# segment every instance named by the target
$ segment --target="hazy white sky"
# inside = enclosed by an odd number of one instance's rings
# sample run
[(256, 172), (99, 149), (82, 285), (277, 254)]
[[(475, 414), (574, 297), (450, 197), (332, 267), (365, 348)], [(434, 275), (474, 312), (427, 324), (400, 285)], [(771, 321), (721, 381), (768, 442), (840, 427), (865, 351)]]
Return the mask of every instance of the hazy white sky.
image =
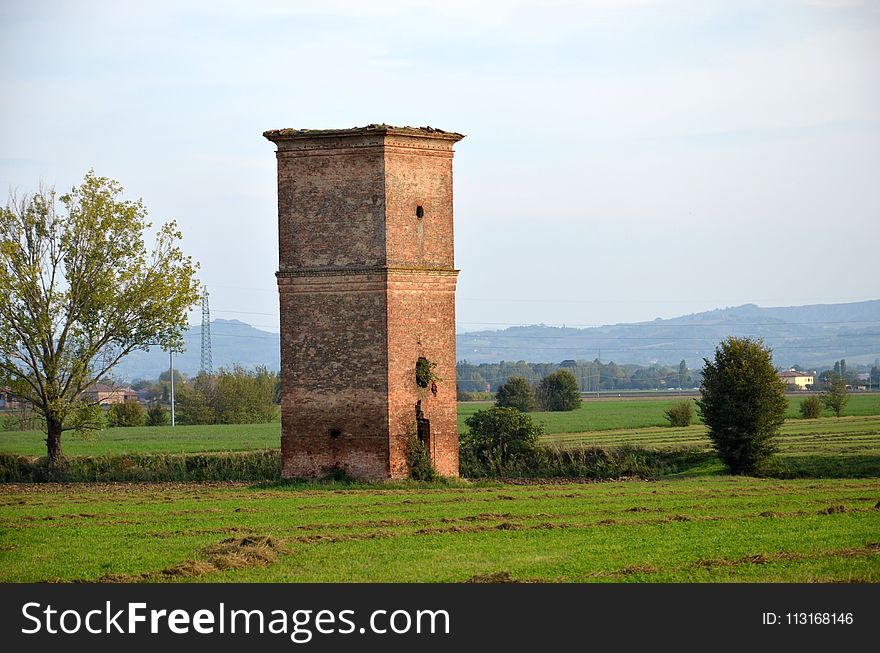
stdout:
[(369, 2), (340, 0), (302, 1), (44, 2), (3, 0), (0, 11), (0, 83), (3, 93), (0, 133), (0, 190), (32, 191), (40, 181), (64, 190), (80, 181), (88, 168), (122, 182), (131, 196), (143, 197), (155, 222), (176, 217), (211, 293), (212, 317), (235, 318), (277, 331), (275, 147), (260, 136), (265, 129), (350, 127), (374, 122), (439, 127), (468, 135), (457, 147), (455, 171), (459, 330), (527, 323), (586, 325), (653, 319), (743, 303), (778, 305), (859, 301), (880, 296), (880, 2), (851, 0), (670, 0)]

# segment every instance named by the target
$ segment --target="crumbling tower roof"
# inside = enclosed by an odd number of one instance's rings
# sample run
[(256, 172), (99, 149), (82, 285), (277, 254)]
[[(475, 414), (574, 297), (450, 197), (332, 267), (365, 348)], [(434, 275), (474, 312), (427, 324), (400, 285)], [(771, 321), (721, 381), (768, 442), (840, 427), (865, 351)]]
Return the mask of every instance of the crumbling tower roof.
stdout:
[(309, 139), (329, 137), (368, 135), (397, 135), (415, 137), (422, 137), (456, 142), (462, 139), (465, 135), (455, 132), (450, 132), (428, 126), (422, 127), (412, 127), (408, 126), (398, 127), (385, 124), (370, 124), (363, 127), (356, 127), (345, 129), (302, 129), (288, 128), (264, 131), (263, 136), (271, 141)]

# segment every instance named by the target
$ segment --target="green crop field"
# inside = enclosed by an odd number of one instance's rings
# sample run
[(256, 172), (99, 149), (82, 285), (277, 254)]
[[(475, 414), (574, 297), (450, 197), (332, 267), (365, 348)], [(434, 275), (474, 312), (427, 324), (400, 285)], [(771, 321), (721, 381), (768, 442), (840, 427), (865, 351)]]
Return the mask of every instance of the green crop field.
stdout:
[[(105, 429), (85, 439), (67, 431), (61, 439), (65, 455), (74, 456), (131, 453), (174, 453), (220, 451), (239, 451), (280, 447), (280, 422), (263, 424), (179, 426), (114, 428)], [(45, 455), (46, 449), (44, 441), (45, 435), (37, 431), (0, 432), (0, 451), (34, 456)]]
[[(545, 426), (545, 433), (552, 434), (636, 428), (669, 425), (663, 411), (681, 400), (673, 397), (619, 399), (603, 397), (585, 399), (580, 409), (569, 412), (540, 412), (530, 413), (534, 420)], [(852, 394), (844, 412), (845, 416), (880, 416), (880, 393), (866, 394)], [(459, 432), (466, 432), (465, 418), (477, 411), (491, 407), (491, 402), (468, 402), (459, 404), (458, 412)], [(789, 407), (787, 413), (788, 419), (800, 419), (799, 404), (803, 397), (795, 395), (789, 397)], [(699, 422), (695, 405), (694, 418)], [(684, 401), (693, 401), (684, 396)], [(832, 415), (826, 410), (823, 415)]]
[(504, 579), (561, 582), (795, 582), (880, 581), (880, 481), (864, 479), (787, 481), (721, 476), (653, 482), (632, 481), (570, 485), (487, 485), (436, 487), (290, 486), (251, 487), (229, 484), (134, 484), (0, 485), (0, 582), (75, 581), (325, 582), (330, 581), (456, 582)]
[[(787, 468), (792, 475), (836, 477), (847, 476), (880, 477), (880, 416), (865, 417), (820, 418), (813, 420), (789, 419), (780, 430), (778, 461)], [(563, 448), (583, 446), (612, 447), (628, 445), (653, 449), (678, 449), (688, 447), (708, 450), (712, 447), (702, 424), (682, 428), (654, 427), (554, 434), (543, 437), (546, 443)], [(705, 473), (721, 473), (725, 469), (718, 460), (701, 470)], [(691, 469), (687, 473), (700, 471)]]
[[(864, 417), (822, 418), (812, 420), (788, 420), (781, 428), (779, 437), (780, 453), (872, 454), (880, 456), (880, 416)], [(577, 433), (561, 433), (544, 436), (545, 441), (564, 446), (580, 445), (595, 446), (619, 446), (625, 444), (656, 448), (670, 448), (686, 446), (710, 448), (711, 443), (706, 435), (706, 427), (699, 424), (686, 427), (655, 427), (589, 431)]]

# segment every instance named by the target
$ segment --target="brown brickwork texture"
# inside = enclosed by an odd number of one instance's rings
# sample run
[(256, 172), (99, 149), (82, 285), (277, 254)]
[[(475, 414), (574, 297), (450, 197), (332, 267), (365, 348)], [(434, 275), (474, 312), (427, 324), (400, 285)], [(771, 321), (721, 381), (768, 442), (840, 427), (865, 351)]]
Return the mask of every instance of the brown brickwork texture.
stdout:
[[(263, 134), (278, 146), (279, 251), (278, 279), (281, 314), (282, 436), (283, 477), (322, 477), (339, 470), (356, 477), (371, 479), (407, 477), (406, 452), (408, 434), (417, 432), (417, 415), (429, 421), (428, 450), (438, 472), (449, 477), (458, 475), (458, 447), (455, 382), (455, 287), (452, 179), (452, 146), (463, 136), (437, 130), (372, 126), (347, 130), (277, 130)], [(423, 388), (416, 383), (415, 366), (421, 356), (435, 363), (436, 386)]]

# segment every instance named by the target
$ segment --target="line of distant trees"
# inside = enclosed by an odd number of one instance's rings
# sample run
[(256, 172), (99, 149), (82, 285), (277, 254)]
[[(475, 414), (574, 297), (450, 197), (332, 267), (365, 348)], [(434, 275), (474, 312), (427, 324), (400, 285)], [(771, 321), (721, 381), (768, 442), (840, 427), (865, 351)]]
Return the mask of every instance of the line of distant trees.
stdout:
[[(213, 374), (202, 373), (190, 378), (174, 370), (175, 422), (181, 425), (267, 423), (278, 420), (280, 410), (280, 374), (261, 366), (251, 370), (235, 364), (232, 368), (222, 368)], [(171, 375), (167, 370), (157, 379), (140, 379), (133, 382), (129, 388), (117, 389), (109, 385), (107, 394), (120, 394), (112, 403), (99, 405), (97, 398), (92, 398), (90, 420), (93, 428), (116, 427), (161, 426), (170, 424), (171, 390)], [(45, 424), (30, 406), (23, 404), (14, 409), (0, 412), (0, 430), (27, 430), (44, 428)]]
[(462, 393), (494, 392), (511, 377), (521, 377), (533, 385), (560, 369), (565, 369), (573, 375), (581, 392), (594, 392), (604, 390), (644, 390), (698, 387), (700, 379), (699, 372), (688, 369), (686, 362), (682, 360), (678, 366), (655, 365), (645, 366), (630, 364), (619, 365), (613, 362), (604, 363), (597, 360), (568, 360), (558, 363), (529, 363), (524, 361), (474, 364), (467, 361), (458, 362), (456, 369), (458, 391)]
[[(176, 423), (191, 425), (217, 424), (268, 423), (276, 420), (279, 414), (280, 394), (280, 376), (278, 372), (270, 371), (263, 365), (249, 371), (238, 364), (229, 369), (223, 368), (213, 374), (202, 372), (191, 379), (174, 370), (175, 418)], [(170, 407), (171, 391), (171, 373), (167, 371), (161, 374), (158, 380), (136, 380), (131, 387), (145, 398), (149, 407), (146, 420), (167, 423), (167, 417), (154, 420), (150, 411), (157, 412), (156, 405), (166, 411)]]
[[(458, 392), (477, 396), (481, 393), (493, 393), (511, 377), (521, 377), (533, 385), (550, 374), (560, 369), (566, 369), (574, 375), (581, 392), (610, 391), (614, 390), (697, 389), (701, 381), (701, 370), (690, 370), (683, 359), (678, 366), (660, 365), (643, 366), (634, 364), (618, 365), (612, 361), (605, 363), (598, 360), (591, 361), (583, 360), (568, 360), (557, 363), (530, 363), (522, 360), (475, 364), (465, 361), (459, 362), (456, 367)], [(876, 361), (872, 367), (863, 366), (848, 367), (844, 358), (816, 375), (816, 389), (823, 389), (834, 378), (841, 377), (852, 387), (880, 388), (880, 364)], [(800, 365), (792, 365), (791, 369), (809, 371)]]
[[(854, 387), (860, 387), (865, 386), (873, 388), (880, 388), (880, 361), (875, 361), (875, 364), (868, 370), (867, 366), (859, 366), (855, 368), (849, 367), (845, 359), (842, 359), (834, 362), (832, 367), (819, 373), (816, 379), (817, 383), (826, 386), (830, 384), (836, 379), (842, 379), (846, 385)], [(801, 366), (793, 366), (792, 369), (802, 370)]]

